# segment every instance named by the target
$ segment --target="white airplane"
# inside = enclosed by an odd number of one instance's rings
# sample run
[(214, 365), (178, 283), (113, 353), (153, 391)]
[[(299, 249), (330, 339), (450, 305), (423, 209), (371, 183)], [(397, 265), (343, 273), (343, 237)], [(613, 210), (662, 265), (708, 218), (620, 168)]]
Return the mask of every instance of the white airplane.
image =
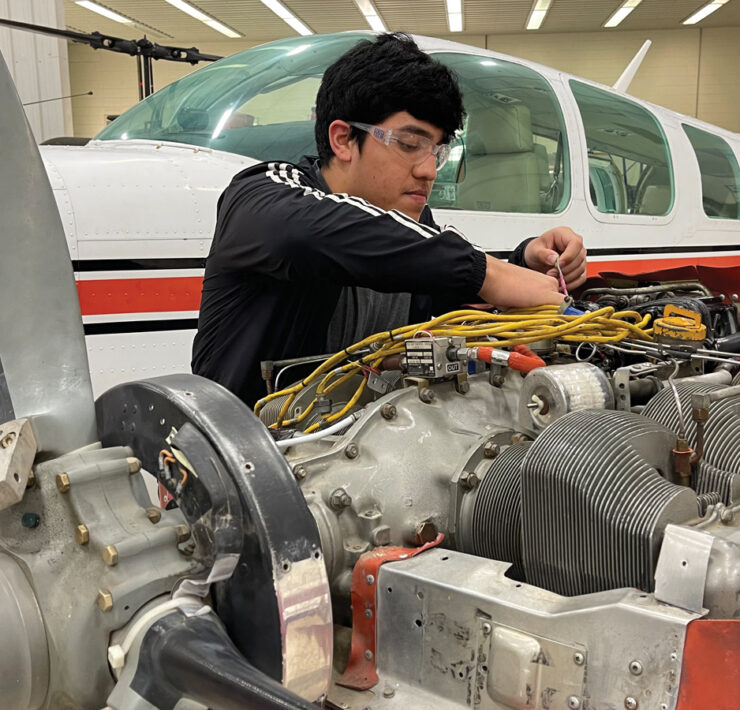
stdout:
[[(216, 200), (235, 172), (266, 159), (294, 161), (315, 150), (313, 112), (315, 96), (325, 67), (368, 33), (344, 33), (282, 40), (253, 48), (205, 67), (168, 86), (130, 109), (83, 147), (45, 146), (41, 150), (62, 218), (76, 274), (95, 392), (99, 393), (120, 381), (188, 370), (204, 264), (214, 230)], [(506, 55), (438, 39), (416, 37), (420, 47), (453, 68), (459, 76), (468, 115), (466, 125), (434, 187), (430, 203), (438, 223), (451, 224), (494, 255), (504, 256), (523, 238), (563, 223), (585, 236), (592, 275), (607, 272), (638, 274), (674, 267), (740, 267), (740, 135), (624, 94), (644, 52), (636, 57), (613, 88)]]

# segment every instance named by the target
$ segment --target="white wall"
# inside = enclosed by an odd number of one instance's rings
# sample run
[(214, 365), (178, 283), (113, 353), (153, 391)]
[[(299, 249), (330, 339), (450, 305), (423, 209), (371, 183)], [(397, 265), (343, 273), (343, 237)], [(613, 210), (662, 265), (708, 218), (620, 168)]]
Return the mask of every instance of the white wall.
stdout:
[[(8, 66), (23, 104), (46, 99), (56, 99), (70, 94), (70, 86), (67, 41), (22, 31), (0, 27), (0, 50)], [(37, 141), (64, 135), (73, 135), (72, 106), (69, 99), (43, 102), (25, 107), (27, 117)], [(64, 29), (63, 0), (0, 0), (0, 17), (17, 21)]]

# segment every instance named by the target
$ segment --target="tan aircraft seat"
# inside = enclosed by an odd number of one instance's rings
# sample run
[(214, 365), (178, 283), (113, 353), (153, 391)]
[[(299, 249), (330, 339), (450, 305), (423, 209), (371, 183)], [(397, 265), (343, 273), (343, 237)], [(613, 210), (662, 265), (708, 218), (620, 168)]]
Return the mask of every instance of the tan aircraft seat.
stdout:
[(532, 136), (530, 113), (528, 108), (519, 102), (503, 103), (498, 102), (486, 110), (471, 111), (466, 134), (466, 171), (464, 180), (459, 186), (458, 208), (491, 211), (540, 212), (540, 174)]
[(666, 168), (651, 167), (645, 174), (645, 178), (638, 186), (636, 203), (634, 213), (644, 215), (660, 216), (667, 213), (671, 205), (671, 196), (670, 175)]
[(539, 176), (539, 188), (542, 193), (546, 193), (550, 187), (552, 180), (549, 170), (549, 162), (547, 150), (545, 146), (541, 144), (535, 143), (533, 147), (537, 161), (538, 172)]

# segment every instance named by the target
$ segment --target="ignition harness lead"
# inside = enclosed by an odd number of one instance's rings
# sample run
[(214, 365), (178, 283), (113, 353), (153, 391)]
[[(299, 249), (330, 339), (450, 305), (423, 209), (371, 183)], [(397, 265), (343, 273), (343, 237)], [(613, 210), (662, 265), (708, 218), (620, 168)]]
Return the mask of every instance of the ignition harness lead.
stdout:
[[(343, 408), (306, 428), (305, 434), (338, 421), (347, 415), (361, 397), (366, 387), (368, 374), (377, 369), (386, 357), (403, 353), (405, 349), (405, 340), (423, 335), (434, 337), (464, 336), (468, 348), (508, 348), (548, 339), (579, 343), (617, 343), (627, 338), (638, 340), (652, 340), (652, 329), (648, 328), (651, 316), (631, 311), (616, 311), (611, 306), (578, 315), (561, 314), (557, 305), (546, 305), (535, 308), (509, 310), (503, 313), (489, 313), (477, 310), (458, 310), (440, 316), (425, 323), (410, 325), (371, 335), (331, 356), (300, 382), (268, 395), (257, 402), (254, 409), (256, 415), (268, 403), (280, 397), (285, 398), (275, 423), (270, 426), (274, 429), (294, 426), (304, 421), (315, 410), (316, 398), (294, 419), (284, 419), (298, 393), (317, 380), (316, 397), (328, 394), (358, 374), (363, 374), (362, 381)], [(369, 348), (370, 352), (358, 358), (356, 353)]]

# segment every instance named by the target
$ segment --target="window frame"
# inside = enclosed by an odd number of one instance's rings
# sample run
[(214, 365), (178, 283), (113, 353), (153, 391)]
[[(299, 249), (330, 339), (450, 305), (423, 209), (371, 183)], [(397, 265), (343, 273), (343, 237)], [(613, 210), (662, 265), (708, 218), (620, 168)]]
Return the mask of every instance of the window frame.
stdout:
[[(578, 129), (578, 137), (581, 153), (581, 168), (584, 182), (582, 196), (590, 216), (597, 221), (605, 224), (644, 225), (663, 225), (671, 223), (677, 214), (680, 198), (680, 189), (676, 174), (676, 166), (670, 133), (650, 104), (634, 97), (621, 94), (606, 86), (577, 77), (568, 75), (565, 83), (574, 108), (575, 118)], [(611, 213), (600, 211), (592, 200), (590, 192), (590, 169), (587, 137), (581, 109), (572, 87), (574, 82), (602, 92), (624, 102), (632, 104), (645, 111), (655, 121), (665, 145), (667, 153), (667, 166), (670, 170), (672, 190), (672, 198), (670, 208), (665, 215), (650, 215), (623, 213), (619, 212)]]

